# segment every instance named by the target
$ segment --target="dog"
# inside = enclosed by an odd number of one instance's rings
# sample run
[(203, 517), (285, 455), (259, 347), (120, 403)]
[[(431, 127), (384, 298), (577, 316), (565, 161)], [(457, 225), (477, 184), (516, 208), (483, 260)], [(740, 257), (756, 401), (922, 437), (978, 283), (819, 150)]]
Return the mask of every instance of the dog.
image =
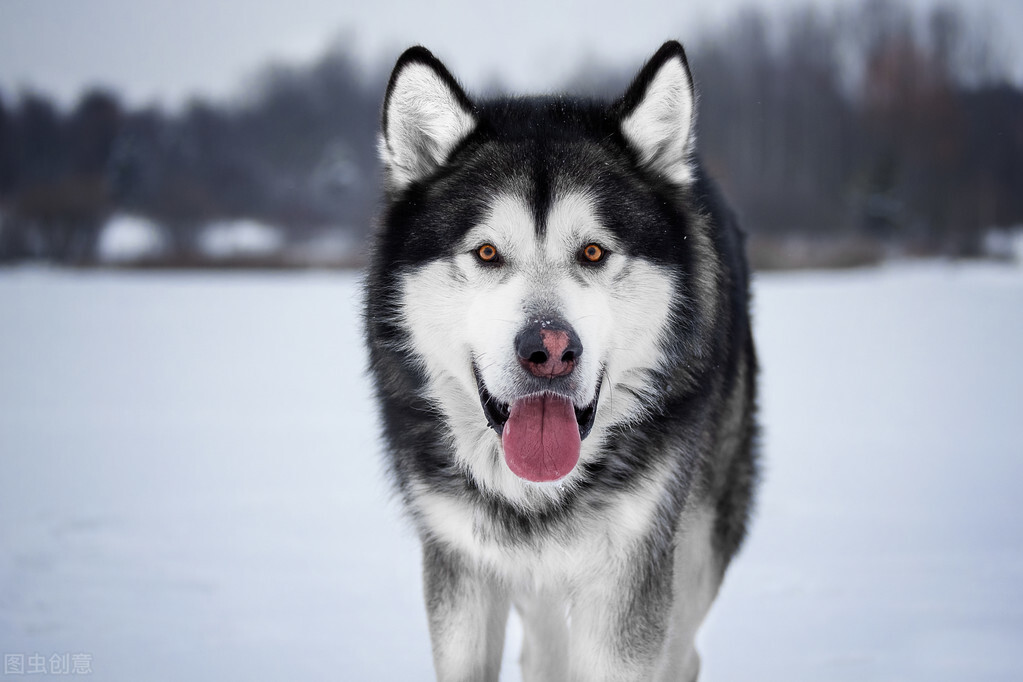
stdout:
[(684, 49), (670, 40), (653, 55), (620, 98), (609, 102), (559, 96), (471, 99), (440, 61), (424, 47), (412, 47), (399, 56), (385, 93), (380, 144), (384, 170), (383, 199), (365, 280), (364, 324), (387, 461), (396, 490), (421, 539), (425, 599), (436, 675), (439, 680), (497, 680), (509, 610), (514, 605), (524, 626), (521, 667), (525, 681), (696, 680), (700, 667), (693, 639), (745, 534), (757, 482), (756, 361), (749, 314), (749, 279), (743, 232), (696, 155), (694, 86)]

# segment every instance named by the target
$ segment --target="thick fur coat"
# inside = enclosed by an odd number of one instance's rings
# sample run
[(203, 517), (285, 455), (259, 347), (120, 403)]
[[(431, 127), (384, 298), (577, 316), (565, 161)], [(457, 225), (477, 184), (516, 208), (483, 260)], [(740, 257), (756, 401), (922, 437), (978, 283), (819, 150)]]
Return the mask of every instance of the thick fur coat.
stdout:
[(756, 480), (756, 363), (749, 318), (749, 285), (742, 232), (698, 160), (694, 85), (683, 48), (669, 41), (653, 56), (619, 100), (602, 102), (556, 96), (471, 100), (441, 63), (423, 47), (410, 48), (398, 60), (386, 92), (381, 141), (387, 187), (366, 282), (366, 333), (389, 466), (398, 491), (423, 543), (424, 589), (437, 676), (440, 680), (494, 680), (499, 672), (508, 609), (514, 605), (524, 622), (523, 673), (526, 680), (695, 680), (700, 666), (693, 639), (745, 534)]

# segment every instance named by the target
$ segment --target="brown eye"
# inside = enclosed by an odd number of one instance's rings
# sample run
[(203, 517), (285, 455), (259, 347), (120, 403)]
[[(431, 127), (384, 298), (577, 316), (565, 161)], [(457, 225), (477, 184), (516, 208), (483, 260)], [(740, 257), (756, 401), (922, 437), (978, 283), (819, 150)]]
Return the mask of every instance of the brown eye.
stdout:
[(591, 243), (583, 248), (581, 254), (585, 262), (596, 263), (602, 260), (605, 254), (604, 250), (599, 245)]
[(476, 253), (479, 259), (484, 262), (492, 263), (498, 261), (498, 253), (496, 248), (492, 245), (488, 243), (481, 246), (477, 249)]

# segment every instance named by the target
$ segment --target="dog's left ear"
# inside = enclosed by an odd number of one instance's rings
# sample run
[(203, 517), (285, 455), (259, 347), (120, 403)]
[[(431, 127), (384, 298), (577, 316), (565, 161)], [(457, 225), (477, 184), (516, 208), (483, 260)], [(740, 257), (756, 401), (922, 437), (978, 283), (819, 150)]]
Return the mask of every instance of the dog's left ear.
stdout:
[(670, 41), (665, 43), (645, 65), (617, 105), (622, 133), (643, 166), (675, 183), (683, 185), (691, 181), (693, 175), (691, 156), (694, 145), (695, 91), (685, 52), (678, 41)]
[(477, 122), (471, 101), (440, 61), (424, 47), (418, 46), (407, 49), (399, 58), (392, 73), (385, 97), (380, 152), (393, 189), (402, 189), (432, 173), (444, 163), (460, 142), (472, 132)]

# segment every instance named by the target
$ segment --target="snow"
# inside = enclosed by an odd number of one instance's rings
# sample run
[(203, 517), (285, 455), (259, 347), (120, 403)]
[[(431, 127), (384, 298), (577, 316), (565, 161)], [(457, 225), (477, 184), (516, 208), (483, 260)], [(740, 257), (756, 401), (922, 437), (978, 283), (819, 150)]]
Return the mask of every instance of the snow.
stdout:
[(288, 246), (286, 252), (286, 258), (290, 261), (308, 266), (332, 266), (339, 263), (352, 262), (358, 259), (365, 246), (365, 240), (356, 235), (353, 230), (341, 227), (323, 228), (305, 240), (294, 243)]
[[(6, 654), (87, 654), (96, 680), (342, 679), (347, 680), (432, 680), (419, 574), (418, 545), (390, 495), (383, 473), (361, 346), (356, 275), (312, 273), (229, 274), (113, 273), (0, 270), (0, 652)], [(764, 486), (748, 545), (732, 566), (700, 638), (704, 680), (1017, 680), (1023, 678), (1023, 535), (1021, 387), (1023, 382), (1023, 270), (1006, 266), (930, 264), (843, 272), (759, 275), (756, 279), (756, 329), (763, 368)], [(518, 622), (511, 622), (503, 679), (517, 679)]]
[(161, 227), (145, 217), (130, 214), (118, 213), (112, 216), (103, 227), (97, 246), (97, 256), (101, 262), (118, 263), (137, 261), (162, 255), (167, 246), (165, 236)]
[(1014, 261), (1018, 264), (1023, 264), (1023, 225), (1019, 225), (1009, 228), (995, 228), (988, 231), (984, 236), (982, 245), (985, 255), (992, 258), (1010, 261)]
[(199, 248), (206, 255), (212, 258), (222, 259), (267, 256), (278, 252), (283, 246), (283, 237), (279, 229), (249, 218), (239, 218), (211, 222), (202, 231), (199, 237)]

